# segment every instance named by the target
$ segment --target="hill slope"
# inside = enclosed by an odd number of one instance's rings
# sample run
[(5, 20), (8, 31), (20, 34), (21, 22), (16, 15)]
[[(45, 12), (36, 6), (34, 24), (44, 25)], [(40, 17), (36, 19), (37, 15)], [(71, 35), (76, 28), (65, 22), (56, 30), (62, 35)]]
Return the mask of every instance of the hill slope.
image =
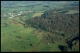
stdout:
[[(26, 20), (26, 24), (27, 24), (33, 27), (38, 29), (42, 29), (42, 30), (50, 32), (54, 34), (58, 34), (56, 36), (52, 38), (53, 37), (49, 35), (44, 37), (43, 39), (43, 41), (48, 39), (46, 38), (50, 38), (48, 40), (52, 42), (53, 42), (53, 38), (57, 38), (56, 37), (58, 38), (55, 40), (60, 40), (59, 37), (59, 36), (63, 37), (63, 39), (67, 44), (70, 49), (73, 50), (79, 50), (78, 46), (79, 44), (76, 46), (76, 44), (78, 43), (79, 39), (79, 14), (77, 13), (73, 14), (69, 14), (59, 13), (55, 10), (54, 9), (44, 12), (43, 16), (42, 14), (41, 17), (38, 17), (32, 18), (28, 20)], [(74, 43), (75, 41), (75, 45)], [(76, 49), (74, 48), (76, 47)]]

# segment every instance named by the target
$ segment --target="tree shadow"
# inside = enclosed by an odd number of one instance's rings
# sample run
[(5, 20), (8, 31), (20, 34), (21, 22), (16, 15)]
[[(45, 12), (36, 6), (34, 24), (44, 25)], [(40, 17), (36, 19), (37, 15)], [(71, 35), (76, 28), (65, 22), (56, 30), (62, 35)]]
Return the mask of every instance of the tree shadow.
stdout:
[(68, 51), (68, 47), (67, 46), (59, 45), (58, 48), (63, 52), (67, 52)]

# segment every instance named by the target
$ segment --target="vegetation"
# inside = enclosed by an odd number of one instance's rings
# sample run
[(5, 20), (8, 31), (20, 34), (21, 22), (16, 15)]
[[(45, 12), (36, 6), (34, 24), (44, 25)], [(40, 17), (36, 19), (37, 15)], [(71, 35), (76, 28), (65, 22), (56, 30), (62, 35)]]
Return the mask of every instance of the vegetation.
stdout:
[(53, 1), (55, 2), (49, 1), (20, 1), (1, 1), (1, 52), (58, 52), (56, 51), (62, 52), (75, 51), (79, 51), (79, 2), (77, 1), (65, 1), (67, 2), (63, 1)]
[[(79, 38), (79, 35), (76, 34), (79, 34), (79, 29), (78, 28), (79, 28), (79, 14), (61, 14), (61, 13), (54, 13), (54, 10), (51, 10), (44, 12), (44, 14), (42, 16), (38, 18), (39, 17), (31, 18), (32, 19), (26, 20), (26, 24), (31, 24), (32, 27), (34, 27), (34, 28), (39, 28), (45, 31), (53, 33), (64, 38), (63, 38), (66, 41), (66, 43), (68, 45), (68, 48), (70, 48), (72, 50), (72, 46), (74, 45), (72, 43), (75, 40)], [(46, 40), (47, 42), (55, 43), (56, 39), (53, 39), (57, 37), (57, 40), (60, 40), (61, 38), (60, 37), (58, 38), (57, 36), (54, 37), (52, 35), (47, 35), (43, 37), (42, 41), (45, 42)], [(63, 46), (59, 46), (60, 49), (61, 49), (62, 52), (64, 48)], [(68, 34), (71, 34), (71, 35)], [(67, 10), (65, 9), (65, 10)], [(75, 34), (73, 35), (73, 34)], [(68, 37), (68, 36), (70, 36)], [(67, 38), (69, 38), (67, 39)], [(58, 30), (58, 31), (57, 31)], [(61, 31), (62, 31), (62, 32)]]

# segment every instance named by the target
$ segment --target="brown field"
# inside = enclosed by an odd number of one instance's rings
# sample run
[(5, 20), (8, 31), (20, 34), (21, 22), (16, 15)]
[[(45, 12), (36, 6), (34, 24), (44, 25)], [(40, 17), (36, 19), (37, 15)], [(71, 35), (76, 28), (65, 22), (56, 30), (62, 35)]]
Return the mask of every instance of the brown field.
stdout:
[(13, 25), (16, 24), (20, 26), (24, 26), (23, 25), (16, 21), (9, 21), (9, 23)]

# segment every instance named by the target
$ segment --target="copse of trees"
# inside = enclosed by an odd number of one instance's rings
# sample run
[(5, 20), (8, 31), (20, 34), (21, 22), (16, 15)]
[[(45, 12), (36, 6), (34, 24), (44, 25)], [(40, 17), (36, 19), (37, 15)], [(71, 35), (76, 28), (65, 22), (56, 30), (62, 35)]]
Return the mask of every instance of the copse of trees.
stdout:
[(50, 7), (48, 5), (44, 5), (44, 7)]

